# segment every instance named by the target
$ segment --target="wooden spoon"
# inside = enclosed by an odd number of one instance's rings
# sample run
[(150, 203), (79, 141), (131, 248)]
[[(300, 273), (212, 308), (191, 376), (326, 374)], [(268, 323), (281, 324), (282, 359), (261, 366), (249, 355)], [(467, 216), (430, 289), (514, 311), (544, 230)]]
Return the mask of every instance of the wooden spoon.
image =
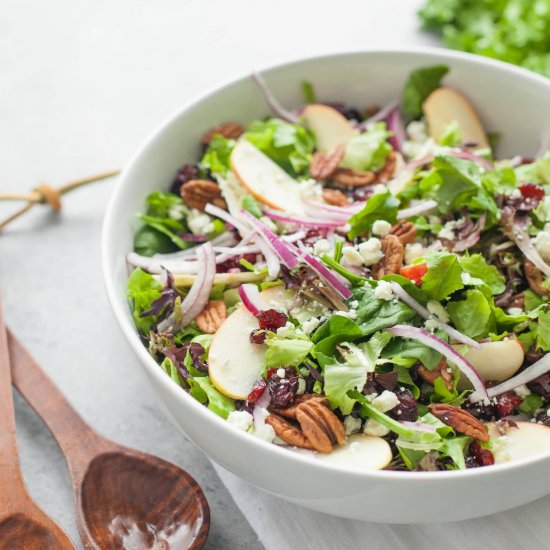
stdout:
[(159, 458), (117, 444), (101, 436), (86, 424), (19, 341), (8, 330), (8, 342), (11, 359), (13, 382), (32, 407), (42, 418), (56, 439), (68, 463), (75, 497), (78, 527), (85, 549), (140, 550), (199, 549), (206, 543), (210, 521), (208, 504), (200, 487), (190, 475), (178, 467)]
[(38, 507), (27, 492), (19, 467), (19, 460), (15, 433), (16, 429), (12, 397), (10, 366), (6, 331), (0, 307), (0, 550), (13, 550), (18, 548), (28, 550), (68, 550), (76, 548), (62, 529)]

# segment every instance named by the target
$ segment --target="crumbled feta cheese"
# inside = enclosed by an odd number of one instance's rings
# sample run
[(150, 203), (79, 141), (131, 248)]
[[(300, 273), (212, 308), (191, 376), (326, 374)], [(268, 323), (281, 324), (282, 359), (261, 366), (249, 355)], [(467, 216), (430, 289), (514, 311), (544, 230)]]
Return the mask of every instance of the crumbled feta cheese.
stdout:
[(357, 317), (357, 312), (355, 309), (351, 309), (348, 311), (336, 311), (335, 310), (334, 315), (338, 315), (352, 319), (356, 319)]
[(314, 243), (313, 248), (313, 253), (318, 256), (320, 256), (325, 253), (329, 253), (330, 252), (332, 247), (331, 246), (330, 242), (326, 239), (320, 239)]
[(377, 285), (374, 290), (374, 296), (378, 299), (389, 301), (393, 299), (393, 293), (392, 286), (389, 282), (385, 281), (378, 281)]
[(237, 428), (243, 431), (248, 431), (252, 425), (253, 421), (253, 416), (249, 412), (245, 411), (233, 411), (228, 415), (227, 420), (228, 422)]
[[(546, 220), (550, 220), (550, 196), (546, 195), (539, 205), (536, 210), (537, 214), (541, 219)], [(547, 230), (545, 226), (545, 231)]]
[(211, 226), (212, 221), (211, 217), (207, 214), (201, 212), (197, 209), (192, 209), (189, 213), (187, 217), (187, 224), (190, 230), (193, 234), (198, 235), (204, 234), (208, 232), (209, 226)]
[(305, 393), (306, 387), (306, 383), (305, 379), (300, 377), (299, 379), (298, 377), (298, 386), (296, 392), (297, 395), (301, 395)]
[(312, 333), (320, 324), (320, 319), (316, 317), (314, 317), (302, 323), (302, 332), (306, 335), (308, 335)]
[(434, 319), (429, 319), (425, 321), (424, 326), (427, 330), (433, 331), (437, 329), (438, 329), (439, 325), (437, 321)]
[(284, 378), (286, 374), (286, 372), (284, 368), (281, 368), (277, 369), (276, 373), (279, 378)]
[(384, 390), (381, 394), (374, 399), (372, 403), (373, 406), (382, 412), (386, 412), (394, 408), (399, 404), (399, 400), (397, 396), (394, 392), (388, 390)]
[(387, 187), (386, 185), (382, 183), (379, 183), (372, 186), (372, 191), (373, 195), (384, 193), (387, 191)]
[(434, 315), (439, 319), (444, 322), (449, 322), (449, 317), (444, 307), (440, 303), (436, 301), (430, 300), (427, 304), (428, 311)]
[(281, 336), (283, 338), (291, 337), (295, 331), (295, 326), (289, 321), (287, 321), (284, 327), (279, 327), (276, 332), (277, 336)]
[(348, 266), (357, 267), (363, 265), (363, 258), (361, 254), (352, 246), (344, 246), (342, 250), (342, 262)]
[(366, 422), (364, 427), (363, 432), (368, 435), (379, 436), (381, 437), (386, 435), (391, 431), (377, 421), (373, 419), (369, 418)]
[(388, 235), (391, 229), (392, 225), (388, 222), (384, 220), (376, 220), (373, 225), (372, 228), (372, 233), (379, 236), (384, 236)]
[(384, 257), (384, 253), (382, 251), (381, 241), (375, 237), (371, 237), (366, 241), (362, 243), (358, 246), (359, 253), (362, 258), (362, 262), (367, 266), (371, 266), (379, 261)]
[(524, 398), (532, 394), (529, 388), (524, 384), (515, 388), (514, 391), (518, 396)]
[(521, 315), (523, 314), (523, 310), (521, 308), (517, 307), (512, 307), (507, 310), (508, 315), (515, 316)]
[(522, 198), (522, 194), (520, 190), (518, 189), (514, 189), (510, 195), (511, 198), (516, 199), (520, 199)]
[(171, 207), (168, 212), (168, 216), (173, 219), (180, 220), (181, 220), (186, 216), (187, 212), (187, 207), (182, 204), (178, 205), (176, 205)]
[(424, 247), (419, 243), (411, 243), (406, 245), (404, 254), (405, 264), (410, 265), (416, 260), (420, 258), (424, 255)]
[(257, 437), (270, 443), (273, 442), (276, 436), (275, 432), (272, 426), (268, 424), (263, 424), (255, 429), (254, 434)]
[(349, 306), (352, 308), (357, 309), (357, 308), (359, 305), (359, 301), (357, 300), (353, 300), (349, 302)]
[(408, 124), (406, 128), (406, 132), (410, 140), (417, 143), (421, 143), (425, 142), (428, 138), (428, 134), (426, 125), (424, 121), (413, 121)]
[(455, 235), (454, 230), (456, 228), (457, 222), (455, 221), (450, 221), (445, 224), (442, 228), (438, 234), (438, 237), (441, 238), (449, 240), (453, 240), (455, 239)]
[(464, 285), (476, 285), (483, 284), (483, 280), (473, 277), (468, 273), (466, 272), (462, 272), (461, 275), (461, 280)]
[(536, 249), (544, 260), (549, 263), (550, 259), (550, 232), (543, 230), (538, 233), (532, 240), (533, 243)]
[(350, 435), (359, 431), (361, 427), (362, 422), (360, 418), (355, 418), (350, 415), (344, 418), (344, 422), (345, 434)]
[(429, 215), (428, 218), (429, 223), (433, 225), (439, 225), (443, 222), (442, 221), (441, 217), (434, 215)]

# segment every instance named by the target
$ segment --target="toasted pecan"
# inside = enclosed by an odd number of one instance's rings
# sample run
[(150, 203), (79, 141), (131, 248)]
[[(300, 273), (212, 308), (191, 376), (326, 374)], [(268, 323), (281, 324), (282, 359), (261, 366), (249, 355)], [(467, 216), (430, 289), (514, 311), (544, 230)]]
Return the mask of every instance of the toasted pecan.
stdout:
[(210, 143), (214, 135), (220, 135), (227, 139), (231, 139), (235, 140), (239, 138), (245, 131), (243, 127), (237, 123), (233, 122), (229, 122), (217, 126), (211, 129), (204, 134), (201, 139), (202, 144), (207, 145)]
[(384, 253), (384, 257), (371, 268), (371, 276), (375, 279), (379, 279), (386, 275), (399, 273), (400, 270), (403, 264), (404, 252), (404, 247), (400, 240), (396, 235), (389, 234), (381, 239), (382, 252)]
[(397, 162), (397, 158), (396, 153), (392, 151), (388, 156), (384, 165), (381, 170), (377, 171), (376, 178), (378, 182), (385, 182), (392, 178), (393, 174), (394, 174)]
[(207, 334), (214, 334), (220, 327), (227, 317), (227, 308), (223, 300), (210, 300), (200, 314), (195, 319), (197, 326), (201, 331)]
[(326, 406), (321, 404), (315, 400), (307, 400), (296, 407), (296, 418), (304, 434), (315, 450), (322, 453), (330, 453), (336, 444), (344, 444), (346, 439), (344, 426), (335, 414)]
[(293, 446), (313, 450), (314, 448), (302, 431), (302, 430), (295, 426), (285, 419), (275, 414), (271, 414), (266, 417), (265, 422), (272, 426), (277, 436), (286, 443)]
[(541, 296), (548, 296), (550, 293), (548, 289), (543, 286), (544, 278), (542, 272), (529, 260), (525, 259), (523, 264), (524, 268), (524, 273), (530, 288), (536, 293)]
[(397, 236), (403, 245), (410, 244), (415, 242), (416, 236), (416, 227), (414, 223), (402, 220), (391, 227), (390, 234)]
[(417, 371), (419, 376), (427, 383), (433, 386), (437, 378), (441, 377), (447, 389), (450, 390), (452, 389), (453, 381), (452, 373), (450, 371), (446, 361), (443, 357), (439, 362), (437, 366), (431, 371), (422, 365), (418, 367)]
[(338, 206), (345, 206), (349, 204), (349, 200), (345, 194), (338, 190), (327, 188), (325, 188), (322, 193), (323, 198), (326, 203), (331, 205)]
[(441, 403), (431, 404), (428, 407), (433, 415), (447, 425), (452, 427), (455, 431), (474, 438), (481, 441), (487, 441), (490, 439), (486, 426), (479, 420), (466, 411), (458, 407), (452, 405)]
[(279, 415), (287, 418), (296, 419), (296, 408), (302, 403), (309, 400), (317, 400), (321, 404), (327, 406), (327, 401), (325, 397), (314, 393), (312, 394), (306, 394), (298, 395), (295, 397), (293, 405), (290, 406), (283, 409), (274, 408), (270, 408), (270, 410)]
[(344, 144), (338, 146), (328, 153), (315, 152), (312, 156), (310, 164), (310, 175), (317, 180), (328, 180), (334, 175), (344, 155), (345, 149)]
[(362, 187), (374, 183), (376, 179), (376, 174), (371, 171), (358, 171), (348, 168), (338, 168), (330, 180), (340, 185), (348, 187)]
[(195, 208), (201, 211), (204, 211), (206, 204), (211, 203), (221, 208), (226, 208), (226, 204), (222, 196), (220, 187), (213, 181), (196, 179), (187, 182), (182, 185), (180, 189), (181, 196), (186, 204), (191, 208)]

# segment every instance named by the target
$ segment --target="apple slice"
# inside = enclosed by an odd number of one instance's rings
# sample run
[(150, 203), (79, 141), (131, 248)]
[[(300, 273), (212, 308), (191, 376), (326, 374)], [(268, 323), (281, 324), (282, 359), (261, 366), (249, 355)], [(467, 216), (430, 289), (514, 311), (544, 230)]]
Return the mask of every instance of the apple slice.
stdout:
[(316, 139), (316, 146), (319, 151), (324, 153), (332, 150), (337, 146), (341, 144), (347, 144), (350, 139), (359, 133), (346, 118), (335, 109), (329, 106), (320, 104), (313, 104), (307, 106), (302, 113), (307, 125), (314, 135)]
[(462, 94), (455, 90), (445, 87), (441, 87), (432, 92), (423, 103), (423, 110), (427, 123), (430, 136), (437, 141), (444, 133), (449, 124), (453, 122), (457, 123), (460, 130), (461, 137), (464, 142), (475, 142), (478, 148), (490, 147), (485, 131), (475, 110), (472, 105)]
[(487, 427), (491, 438), (495, 438), (492, 451), (495, 459), (495, 464), (518, 460), (536, 455), (545, 452), (550, 451), (550, 428), (544, 425), (530, 422), (516, 422), (517, 427), (509, 427), (503, 437), (494, 423), (487, 423)]
[[(252, 389), (254, 383), (264, 370), (264, 357), (267, 346), (250, 343), (250, 335), (251, 331), (258, 328), (258, 321), (242, 304), (227, 318), (215, 334), (208, 354), (209, 374), (211, 381), (218, 390), (225, 395), (235, 399), (246, 399)], [(286, 311), (295, 295), (293, 292), (285, 290), (284, 286), (275, 286), (259, 293), (266, 304), (272, 308)]]
[(232, 170), (239, 181), (257, 200), (273, 208), (295, 214), (304, 214), (304, 208), (301, 200), (302, 184), (290, 176), (279, 166), (252, 144), (245, 139), (241, 139), (236, 145), (232, 152), (230, 160)]
[(376, 436), (371, 436), (364, 434), (356, 434), (348, 437), (346, 444), (336, 448), (330, 454), (317, 454), (316, 457), (326, 463), (356, 472), (363, 472), (373, 470), (380, 470), (386, 467), (392, 461), (392, 453), (389, 445), (383, 438)]
[[(523, 363), (524, 359), (524, 351), (520, 341), (514, 338), (510, 338), (506, 340), (491, 342), (484, 342), (480, 343), (480, 349), (468, 348), (466, 352), (462, 352), (463, 346), (456, 346), (458, 351), (470, 362), (485, 382), (491, 381), (502, 382), (512, 377), (519, 369)], [(472, 388), (471, 384), (465, 377), (461, 377), (458, 387), (461, 390)]]

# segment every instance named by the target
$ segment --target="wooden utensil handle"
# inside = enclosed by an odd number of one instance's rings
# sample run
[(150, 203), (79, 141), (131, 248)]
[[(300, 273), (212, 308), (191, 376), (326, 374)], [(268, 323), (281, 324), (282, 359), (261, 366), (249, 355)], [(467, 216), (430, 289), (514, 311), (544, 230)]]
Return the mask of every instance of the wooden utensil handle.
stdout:
[[(11, 383), (10, 362), (8, 347), (7, 335), (5, 330), (1, 303), (0, 306), (0, 493), (4, 491), (1, 490), (12, 491), (14, 483), (11, 488), (3, 484), (2, 480), (11, 482), (22, 479), (19, 467), (19, 460), (16, 439), (16, 430)], [(2, 502), (2, 498), (0, 494), (0, 504)]]
[(111, 443), (102, 437), (86, 424), (55, 385), (30, 354), (8, 329), (8, 342), (13, 382), (20, 392), (46, 424), (60, 446), (69, 466), (73, 479), (78, 479), (85, 471), (91, 459), (100, 452), (109, 449)]

